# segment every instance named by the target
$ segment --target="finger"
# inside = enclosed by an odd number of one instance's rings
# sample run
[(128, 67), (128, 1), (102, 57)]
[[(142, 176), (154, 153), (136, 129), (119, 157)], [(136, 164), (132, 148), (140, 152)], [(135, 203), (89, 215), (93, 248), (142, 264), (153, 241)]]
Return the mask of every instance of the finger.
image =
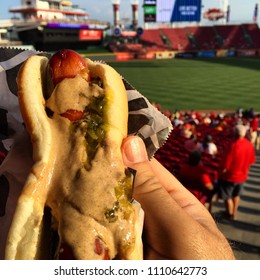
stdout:
[(144, 193), (150, 193), (157, 192), (166, 197), (168, 197), (164, 199), (170, 199), (170, 198), (166, 190), (162, 187), (160, 182), (153, 172), (149, 162), (147, 154), (146, 149), (141, 138), (137, 137), (129, 137), (125, 139), (122, 145), (122, 153), (124, 161), (127, 166), (136, 170), (137, 171), (137, 175), (135, 178), (134, 186), (135, 184), (134, 194), (137, 195)]

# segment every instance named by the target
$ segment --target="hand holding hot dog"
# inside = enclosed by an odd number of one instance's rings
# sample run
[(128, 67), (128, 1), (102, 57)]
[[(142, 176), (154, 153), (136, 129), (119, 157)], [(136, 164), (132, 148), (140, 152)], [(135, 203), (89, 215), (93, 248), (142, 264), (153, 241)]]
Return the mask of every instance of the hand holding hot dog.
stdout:
[(170, 173), (158, 162), (154, 158), (149, 162), (143, 141), (138, 137), (129, 137), (124, 140), (122, 147), (122, 151), (125, 164), (137, 171), (135, 180), (134, 193), (134, 198), (140, 202), (145, 212), (144, 231), (144, 259), (234, 259), (233, 253), (226, 239), (217, 227), (215, 222), (212, 218), (207, 209)]

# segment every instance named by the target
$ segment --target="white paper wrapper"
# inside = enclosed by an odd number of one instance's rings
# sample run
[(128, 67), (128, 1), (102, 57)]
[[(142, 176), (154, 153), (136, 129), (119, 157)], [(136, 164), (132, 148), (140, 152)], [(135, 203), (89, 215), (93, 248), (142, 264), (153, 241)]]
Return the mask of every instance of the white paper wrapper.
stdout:
[[(16, 49), (0, 48), (0, 145), (0, 149), (7, 151), (7, 156), (0, 166), (0, 259), (4, 259), (4, 250), (6, 238), (12, 219), (15, 210), (17, 199), (21, 191), (30, 169), (33, 164), (31, 153), (31, 145), (29, 137), (24, 128), (22, 118), (20, 113), (17, 95), (17, 87), (16, 80), (17, 74), (22, 63), (30, 56), (36, 54), (50, 56), (48, 53), (38, 53), (35, 51), (27, 51)], [(151, 158), (158, 148), (162, 146), (167, 139), (172, 127), (169, 119), (160, 112), (144, 97), (122, 77), (128, 94), (129, 113), (128, 134), (141, 136), (145, 143), (149, 157)]]

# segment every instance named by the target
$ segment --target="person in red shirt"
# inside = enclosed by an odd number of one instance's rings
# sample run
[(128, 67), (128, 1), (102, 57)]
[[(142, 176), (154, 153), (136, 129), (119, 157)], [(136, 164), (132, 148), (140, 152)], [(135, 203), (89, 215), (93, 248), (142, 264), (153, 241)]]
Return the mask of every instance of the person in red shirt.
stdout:
[(223, 158), (220, 164), (219, 184), (220, 194), (221, 198), (224, 200), (227, 214), (230, 219), (235, 219), (240, 200), (240, 197), (243, 190), (244, 182), (247, 180), (249, 168), (256, 161), (254, 147), (246, 137), (246, 126), (238, 124), (234, 128), (234, 139), (228, 146), (226, 150), (223, 155)]
[(180, 182), (205, 206), (205, 203), (210, 201), (214, 193), (213, 192), (214, 186), (210, 176), (206, 169), (203, 165), (201, 161), (201, 152), (197, 150), (193, 150), (195, 151), (190, 152), (188, 162), (182, 165), (180, 170), (179, 177)]
[(5, 158), (5, 156), (4, 151), (3, 153), (0, 149), (0, 165), (2, 163)]
[(250, 124), (250, 135), (249, 135), (251, 143), (256, 147), (257, 145), (257, 139), (259, 127), (259, 122), (260, 116), (258, 113), (257, 115), (253, 115), (255, 116), (251, 119)]

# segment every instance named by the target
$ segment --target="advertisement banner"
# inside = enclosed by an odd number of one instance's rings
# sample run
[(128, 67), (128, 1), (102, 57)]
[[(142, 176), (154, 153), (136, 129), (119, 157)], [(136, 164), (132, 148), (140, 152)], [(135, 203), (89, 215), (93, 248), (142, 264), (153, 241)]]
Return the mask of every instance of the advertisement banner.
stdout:
[(197, 53), (197, 56), (200, 57), (215, 57), (216, 56), (216, 52), (214, 51), (201, 51)]
[(256, 50), (252, 49), (247, 49), (245, 50), (238, 50), (237, 52), (237, 56), (244, 56), (249, 57), (256, 56), (256, 52), (257, 54)]
[(222, 50), (217, 50), (216, 53), (216, 57), (220, 57), (219, 58), (223, 57), (227, 57), (228, 55), (228, 51), (224, 49), (220, 49)]
[(157, 0), (157, 6), (156, 21), (159, 22), (187, 22), (194, 21), (199, 22), (201, 18), (201, 0), (166, 0), (168, 1), (161, 0)]
[(80, 31), (79, 36), (81, 41), (85, 40), (86, 41), (97, 41), (102, 39), (102, 31), (100, 30), (87, 30), (83, 29), (81, 30)]
[(174, 52), (170, 52), (167, 51), (163, 52), (156, 52), (156, 59), (169, 59), (174, 58), (175, 54)]
[(175, 54), (175, 58), (192, 58), (197, 57), (197, 52), (176, 52)]
[(154, 52), (147, 52), (149, 53), (139, 54), (137, 56), (138, 59), (150, 60), (154, 59), (155, 55)]
[(237, 54), (235, 50), (228, 50), (227, 52), (227, 56), (230, 57), (235, 57)]
[(127, 60), (131, 60), (135, 58), (135, 54), (133, 53), (129, 53), (125, 52), (127, 53), (116, 53), (116, 60), (121, 61)]

